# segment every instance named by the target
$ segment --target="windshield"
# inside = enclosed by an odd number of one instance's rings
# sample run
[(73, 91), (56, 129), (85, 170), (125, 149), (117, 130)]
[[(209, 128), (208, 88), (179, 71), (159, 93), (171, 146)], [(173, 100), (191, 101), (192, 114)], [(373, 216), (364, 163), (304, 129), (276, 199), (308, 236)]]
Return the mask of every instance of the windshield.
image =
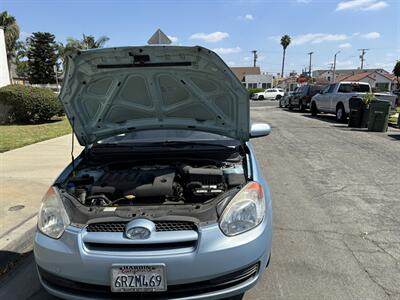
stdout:
[(154, 130), (145, 130), (132, 132), (121, 134), (98, 141), (96, 144), (130, 144), (151, 143), (174, 142), (192, 142), (196, 143), (200, 142), (213, 142), (221, 144), (235, 144), (239, 143), (235, 140), (221, 135), (200, 131), (180, 129), (171, 130), (173, 129), (158, 129)]

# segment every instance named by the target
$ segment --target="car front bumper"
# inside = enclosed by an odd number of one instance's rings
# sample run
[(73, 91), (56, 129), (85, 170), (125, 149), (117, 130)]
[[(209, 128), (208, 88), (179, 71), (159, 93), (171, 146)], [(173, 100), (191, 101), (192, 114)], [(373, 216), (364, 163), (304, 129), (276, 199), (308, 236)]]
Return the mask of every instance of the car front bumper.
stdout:
[[(37, 232), (35, 238), (34, 252), (39, 271), (39, 276), (42, 284), (49, 293), (64, 299), (117, 299), (127, 297), (120, 294), (110, 294), (110, 269), (113, 264), (143, 264), (162, 263), (166, 265), (167, 275), (168, 291), (164, 293), (149, 293), (152, 299), (219, 299), (242, 293), (255, 285), (269, 261), (272, 235), (271, 222), (271, 207), (268, 208), (266, 217), (261, 224), (249, 232), (233, 237), (226, 237), (220, 230), (217, 224), (207, 226), (199, 229), (199, 238), (195, 247), (182, 249), (132, 252), (128, 251), (94, 251), (86, 247), (82, 239), (85, 230), (70, 226), (59, 240), (55, 240)], [(198, 287), (195, 293), (186, 293), (181, 289), (188, 286), (193, 290), (192, 286)], [(230, 281), (235, 275), (240, 276), (240, 280)], [(222, 278), (227, 278), (227, 282), (216, 283)], [(141, 293), (141, 299), (148, 299)], [(256, 271), (248, 271), (256, 266)], [(92, 289), (100, 292), (89, 292)], [(77, 286), (84, 288), (73, 288)]]

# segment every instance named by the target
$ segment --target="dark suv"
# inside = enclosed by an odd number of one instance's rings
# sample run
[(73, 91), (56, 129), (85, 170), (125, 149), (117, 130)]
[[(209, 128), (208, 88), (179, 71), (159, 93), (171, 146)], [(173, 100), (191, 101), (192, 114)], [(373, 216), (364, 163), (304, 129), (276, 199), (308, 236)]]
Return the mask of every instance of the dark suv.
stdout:
[(310, 102), (312, 97), (323, 90), (324, 87), (320, 85), (304, 85), (300, 87), (299, 87), (291, 98), (290, 97), (289, 109), (297, 108), (301, 111), (303, 111), (307, 108), (309, 108)]

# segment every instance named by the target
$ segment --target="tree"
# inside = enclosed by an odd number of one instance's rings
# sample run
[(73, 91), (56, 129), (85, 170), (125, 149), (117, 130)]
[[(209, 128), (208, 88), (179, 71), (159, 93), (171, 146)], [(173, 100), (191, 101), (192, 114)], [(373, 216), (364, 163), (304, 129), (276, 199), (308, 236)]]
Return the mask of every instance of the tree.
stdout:
[(9, 15), (7, 11), (3, 11), (5, 12), (0, 12), (0, 26), (4, 27), (4, 32), (6, 48), (7, 58), (10, 77), (10, 81), (12, 81), (11, 65), (15, 56), (16, 44), (20, 34), (20, 30), (18, 25), (14, 16)]
[(396, 65), (394, 66), (393, 73), (396, 76), (397, 80), (399, 86), (400, 84), (399, 78), (400, 76), (400, 61), (397, 61)]
[(88, 35), (83, 34), (82, 45), (83, 46), (82, 49), (93, 49), (100, 48), (104, 47), (104, 45), (109, 39), (108, 37), (104, 36), (100, 36), (97, 40), (91, 35), (86, 36)]
[(16, 46), (16, 53), (15, 58), (16, 72), (18, 76), (19, 77), (24, 79), (28, 78), (28, 69), (29, 71), (27, 56), (27, 50), (26, 43), (22, 41), (17, 41)]
[(290, 36), (286, 35), (285, 35), (283, 36), (282, 37), (280, 43), (282, 45), (283, 49), (283, 54), (282, 67), (282, 71), (281, 75), (283, 78), (284, 74), (284, 68), (285, 60), (286, 50), (290, 43), (291, 43), (291, 39)]
[(110, 39), (106, 36), (101, 36), (97, 39), (95, 39), (95, 37), (91, 35), (87, 35), (83, 34), (83, 36), (82, 40), (77, 39), (70, 37), (67, 38), (67, 42), (64, 46), (61, 42), (59, 45), (59, 51), (63, 62), (64, 64), (66, 54), (72, 50), (84, 50), (100, 48), (104, 47), (105, 43)]
[(27, 40), (28, 73), (29, 82), (33, 84), (41, 84), (54, 83), (55, 79), (54, 66), (57, 66), (58, 54), (58, 45), (55, 41), (55, 37), (53, 34), (46, 32), (34, 32)]

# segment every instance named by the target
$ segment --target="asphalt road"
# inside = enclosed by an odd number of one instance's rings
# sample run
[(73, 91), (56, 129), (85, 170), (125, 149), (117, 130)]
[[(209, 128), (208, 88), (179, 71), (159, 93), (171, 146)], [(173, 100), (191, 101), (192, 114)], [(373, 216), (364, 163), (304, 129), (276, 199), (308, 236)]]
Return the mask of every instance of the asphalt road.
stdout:
[[(312, 118), (305, 114), (279, 109), (275, 100), (252, 103), (252, 120), (268, 122), (274, 127), (271, 136), (253, 141), (260, 162), (270, 186), (273, 199), (274, 219), (274, 233), (271, 265), (256, 287), (246, 294), (246, 299), (400, 299), (400, 129), (385, 133), (372, 133), (351, 129), (335, 122), (331, 115)], [(0, 282), (0, 299), (15, 300), (41, 300), (56, 299), (41, 289), (36, 277), (31, 254)]]

